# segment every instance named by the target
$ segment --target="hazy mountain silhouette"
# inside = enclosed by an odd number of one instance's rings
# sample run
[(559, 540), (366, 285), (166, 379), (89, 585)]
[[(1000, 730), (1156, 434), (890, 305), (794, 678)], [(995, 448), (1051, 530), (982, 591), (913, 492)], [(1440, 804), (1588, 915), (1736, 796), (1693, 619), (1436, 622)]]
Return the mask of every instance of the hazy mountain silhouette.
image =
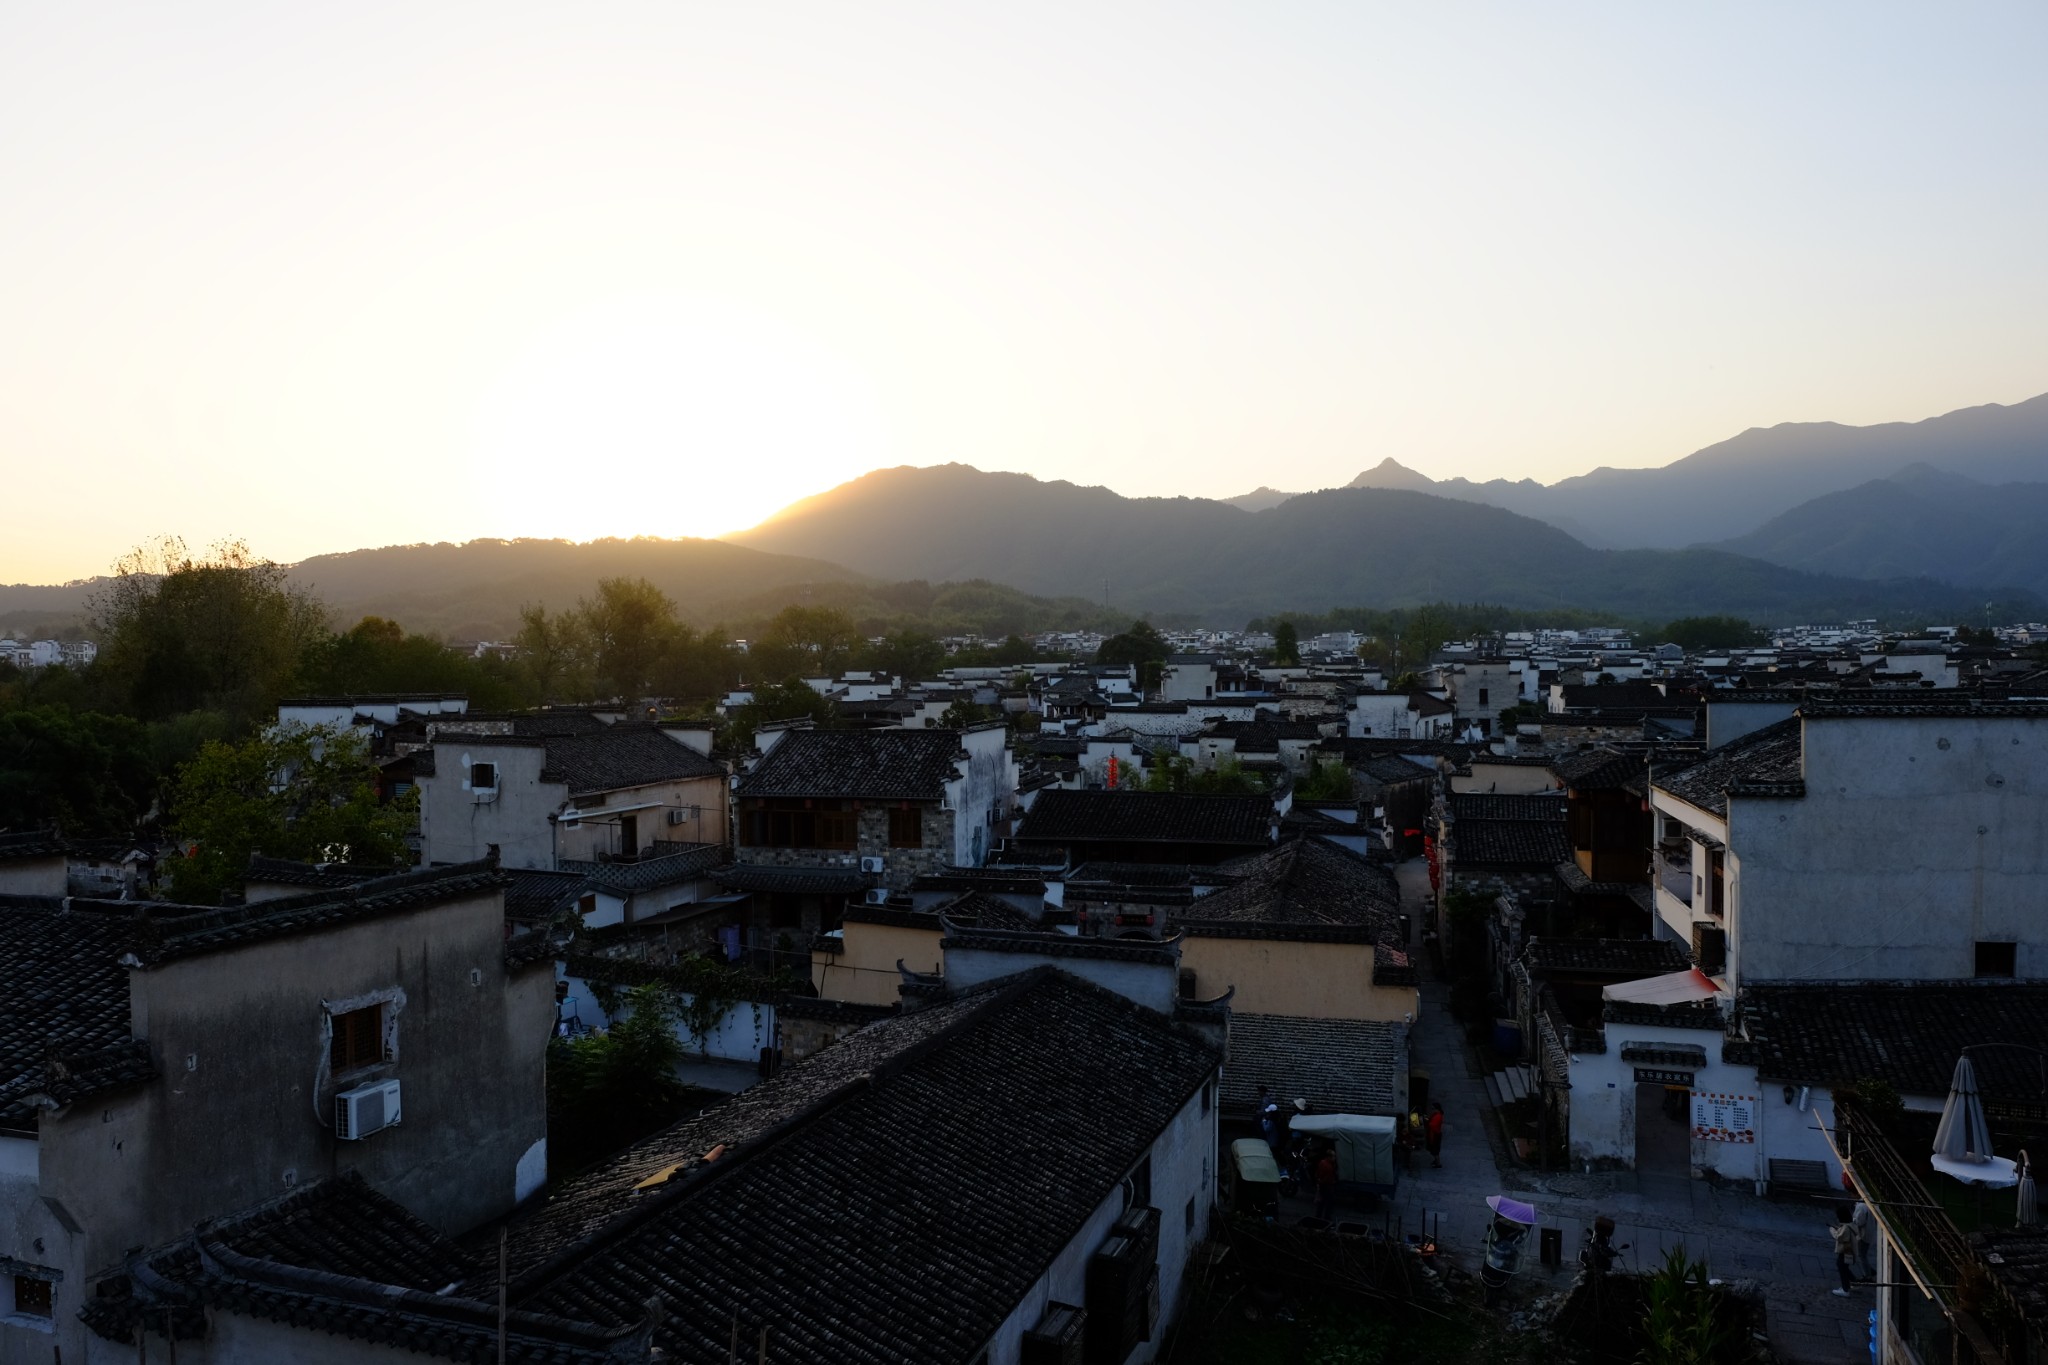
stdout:
[(991, 578), (1037, 594), (1101, 595), (1131, 610), (1202, 613), (1219, 624), (1281, 609), (1321, 610), (1340, 605), (1394, 606), (1432, 600), (1487, 601), (1522, 607), (1580, 607), (1656, 619), (1703, 612), (1731, 612), (1774, 622), (1867, 615), (1951, 615), (1982, 596), (1926, 582), (1879, 583), (1806, 574), (1714, 549), (1618, 552), (1593, 550), (1552, 525), (1483, 504), (1398, 489), (1354, 488), (1305, 493), (1255, 513), (1212, 499), (1125, 498), (1109, 490), (955, 465), (880, 470), (798, 503), (734, 540), (781, 554), (798, 548), (883, 579)]
[(1985, 483), (2048, 481), (2048, 394), (2013, 405), (1985, 404), (1917, 422), (1856, 427), (1833, 423), (1788, 423), (1749, 430), (1659, 468), (1619, 469), (1605, 467), (1546, 486), (1531, 480), (1474, 482), (1460, 478), (1434, 481), (1389, 459), (1358, 476), (1352, 487), (1403, 488), (1506, 508), (1557, 525), (1593, 546), (1671, 548), (1744, 536), (1778, 515), (1814, 498), (1886, 477), (1917, 462)]
[(1228, 505), (1247, 511), (1259, 511), (1279, 504), (1300, 494), (1260, 486), (1252, 492), (1218, 500)]
[(1722, 542), (1716, 548), (1804, 570), (1869, 578), (1920, 576), (1987, 590), (2010, 585), (2048, 593), (2048, 482), (1988, 484), (1918, 463), (1897, 474), (1814, 499), (1777, 516), (1749, 535)]

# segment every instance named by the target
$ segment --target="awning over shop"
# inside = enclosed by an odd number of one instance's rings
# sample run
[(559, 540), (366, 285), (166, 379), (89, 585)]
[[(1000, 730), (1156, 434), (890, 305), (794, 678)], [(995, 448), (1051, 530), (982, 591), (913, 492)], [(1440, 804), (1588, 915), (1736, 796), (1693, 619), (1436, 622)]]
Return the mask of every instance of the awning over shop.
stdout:
[(1684, 1004), (1711, 999), (1721, 993), (1720, 987), (1696, 968), (1684, 971), (1610, 985), (1603, 988), (1602, 995), (1603, 1000), (1656, 1005)]

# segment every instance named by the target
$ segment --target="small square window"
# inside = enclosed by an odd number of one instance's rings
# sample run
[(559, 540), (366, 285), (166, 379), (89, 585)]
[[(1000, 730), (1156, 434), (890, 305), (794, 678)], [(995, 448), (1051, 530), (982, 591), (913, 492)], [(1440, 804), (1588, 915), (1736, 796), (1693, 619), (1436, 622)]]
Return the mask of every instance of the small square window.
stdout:
[(2011, 978), (2016, 976), (2016, 942), (2005, 942), (1980, 941), (1975, 944), (1975, 976), (1982, 978), (1988, 977)]
[(387, 1060), (384, 1035), (384, 1007), (381, 1003), (331, 1016), (330, 1066), (333, 1073), (338, 1074), (377, 1064)]
[(52, 1281), (35, 1276), (16, 1274), (13, 1278), (13, 1310), (16, 1315), (35, 1318), (50, 1319), (54, 1317)]
[(495, 790), (498, 785), (498, 772), (496, 763), (479, 762), (471, 764), (471, 786), (473, 790)]
[(915, 848), (921, 846), (923, 836), (921, 808), (913, 806), (893, 808), (889, 811), (889, 845), (894, 848)]

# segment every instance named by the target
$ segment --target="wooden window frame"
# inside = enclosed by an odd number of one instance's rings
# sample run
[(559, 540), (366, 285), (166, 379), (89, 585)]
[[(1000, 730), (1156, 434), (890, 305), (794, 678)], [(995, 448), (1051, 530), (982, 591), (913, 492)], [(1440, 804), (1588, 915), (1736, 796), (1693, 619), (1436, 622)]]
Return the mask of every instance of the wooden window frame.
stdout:
[(386, 1036), (386, 1018), (387, 1002), (380, 1001), (357, 1009), (329, 1015), (330, 1041), (330, 1070), (335, 1076), (355, 1072), (390, 1061)]
[(888, 844), (890, 848), (914, 849), (923, 847), (923, 809), (915, 805), (891, 806), (888, 811)]

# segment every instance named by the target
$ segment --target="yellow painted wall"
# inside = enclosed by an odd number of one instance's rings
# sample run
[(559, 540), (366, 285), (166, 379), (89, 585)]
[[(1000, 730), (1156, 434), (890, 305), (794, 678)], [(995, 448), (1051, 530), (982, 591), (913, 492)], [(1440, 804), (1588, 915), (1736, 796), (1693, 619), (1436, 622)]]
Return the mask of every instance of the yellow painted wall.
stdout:
[(897, 962), (915, 971), (935, 974), (942, 968), (939, 931), (850, 922), (843, 926), (845, 949), (840, 953), (812, 951), (812, 981), (821, 998), (862, 1004), (893, 1005), (899, 998), (900, 975)]
[(1182, 968), (1195, 970), (1197, 998), (1214, 998), (1234, 986), (1233, 1008), (1244, 1012), (1315, 1018), (1400, 1020), (1418, 1010), (1418, 992), (1412, 987), (1375, 987), (1372, 981), (1374, 950), (1370, 945), (1189, 936), (1182, 941)]

